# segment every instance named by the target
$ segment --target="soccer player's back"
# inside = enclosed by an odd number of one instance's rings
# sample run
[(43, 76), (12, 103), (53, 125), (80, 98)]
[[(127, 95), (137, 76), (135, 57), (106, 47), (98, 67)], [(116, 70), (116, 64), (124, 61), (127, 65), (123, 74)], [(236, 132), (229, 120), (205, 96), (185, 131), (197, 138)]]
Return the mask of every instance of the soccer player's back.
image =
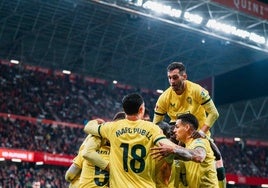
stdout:
[(112, 187), (131, 187), (135, 188), (140, 187), (156, 187), (153, 179), (155, 171), (151, 156), (149, 154), (150, 148), (154, 146), (154, 142), (158, 139), (161, 139), (162, 135), (160, 129), (154, 124), (150, 122), (142, 120), (132, 121), (126, 119), (115, 122), (106, 124), (102, 126), (100, 130), (103, 137), (108, 137), (111, 143), (110, 172), (110, 176), (111, 180), (110, 185)]
[[(83, 161), (82, 171), (80, 177), (80, 182), (79, 188), (89, 188), (87, 187), (93, 188), (104, 187), (108, 187), (109, 177), (109, 172), (93, 164), (87, 160)], [(90, 135), (89, 135), (87, 140), (85, 144), (92, 144), (90, 145), (98, 144), (98, 142), (103, 142), (99, 144), (100, 148), (96, 151), (100, 156), (103, 159), (108, 161), (109, 157), (110, 147), (107, 141), (108, 140), (103, 139)], [(93, 146), (96, 147), (98, 146)]]
[(145, 107), (143, 99), (140, 95), (133, 93), (135, 94), (130, 94), (124, 97), (122, 101), (124, 111), (126, 114), (126, 119), (121, 120), (114, 122), (109, 122), (99, 126), (97, 123), (85, 127), (85, 132), (91, 134), (100, 136), (109, 139), (111, 145), (110, 156), (110, 182), (109, 186), (112, 188), (142, 188), (146, 187), (155, 188), (155, 183), (154, 179), (155, 173), (155, 165), (154, 160), (150, 154), (150, 149), (160, 141), (167, 144), (174, 145), (171, 141), (169, 141), (158, 126), (151, 122), (142, 120), (143, 118)]

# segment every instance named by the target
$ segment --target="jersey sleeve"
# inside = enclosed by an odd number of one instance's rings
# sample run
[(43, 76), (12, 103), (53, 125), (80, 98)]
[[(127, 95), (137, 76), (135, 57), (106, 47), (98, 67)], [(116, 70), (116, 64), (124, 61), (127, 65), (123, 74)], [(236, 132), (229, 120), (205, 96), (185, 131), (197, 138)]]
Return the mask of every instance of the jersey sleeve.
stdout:
[(99, 136), (99, 129), (100, 125), (98, 124), (97, 120), (92, 120), (88, 122), (84, 128), (84, 131), (85, 133), (94, 135)]
[(196, 89), (196, 98), (197, 98), (199, 103), (202, 105), (206, 104), (207, 102), (211, 100), (211, 98), (208, 91), (204, 88), (199, 85), (199, 87), (196, 87), (199, 89)]
[(98, 131), (99, 135), (104, 138), (109, 139), (111, 128), (113, 125), (111, 125), (117, 122), (107, 122), (105, 123), (100, 125)]
[(201, 138), (197, 138), (196, 140), (195, 138), (191, 145), (191, 149), (196, 149), (194, 148), (200, 147), (204, 148), (206, 151), (206, 147), (207, 143), (206, 145), (206, 139)]
[(101, 157), (97, 152), (101, 145), (101, 138), (96, 136), (93, 136), (85, 142), (85, 144), (84, 148), (82, 152), (83, 158), (87, 160), (94, 165), (95, 165), (101, 168), (101, 169), (105, 169), (107, 166), (109, 162)]
[(167, 111), (166, 108), (165, 99), (165, 95), (163, 94), (161, 94), (158, 99), (155, 106), (154, 111), (153, 123), (157, 123), (164, 120), (164, 117)]
[(207, 113), (207, 117), (205, 121), (205, 124), (209, 126), (211, 128), (214, 124), (217, 119), (218, 119), (219, 115), (218, 111), (213, 101), (211, 100), (202, 106), (204, 107), (204, 108)]
[(212, 127), (215, 121), (218, 119), (219, 115), (219, 114), (212, 99), (211, 98), (208, 91), (204, 88), (200, 86), (198, 90), (197, 91), (196, 95), (199, 103), (202, 105), (205, 110), (207, 114), (207, 119), (206, 117), (205, 123), (207, 126)]

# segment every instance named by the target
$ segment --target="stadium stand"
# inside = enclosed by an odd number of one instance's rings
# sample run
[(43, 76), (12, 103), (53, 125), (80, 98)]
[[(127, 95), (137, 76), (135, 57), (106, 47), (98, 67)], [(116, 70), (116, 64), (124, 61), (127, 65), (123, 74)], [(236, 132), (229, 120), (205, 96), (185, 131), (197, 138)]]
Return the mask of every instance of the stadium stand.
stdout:
[[(58, 74), (49, 70), (28, 68), (17, 66), (0, 64), (0, 131), (1, 149), (7, 152), (9, 148), (13, 151), (22, 150), (30, 152), (40, 152), (42, 156), (46, 153), (58, 155), (66, 155), (71, 158), (75, 156), (82, 141), (86, 135), (82, 130), (83, 125), (87, 120), (98, 117), (109, 120), (113, 117), (114, 112), (121, 110), (120, 101), (123, 95), (129, 92), (136, 91), (140, 91), (144, 97), (148, 108), (152, 110), (157, 98), (155, 93), (151, 92), (138, 90), (124, 85), (109, 85), (105, 81), (93, 79), (87, 79), (81, 76), (72, 77), (68, 75)], [(68, 165), (52, 165), (48, 163), (40, 166), (36, 163), (37, 161), (15, 163), (10, 160), (3, 160), (1, 156), (0, 166), (0, 187), (33, 187), (34, 183), (38, 187), (49, 187), (53, 188), (62, 187), (68, 187), (63, 177)], [(258, 147), (247, 144), (243, 142), (235, 142), (229, 143), (221, 142), (217, 144), (222, 152), (227, 174), (231, 175), (244, 177), (263, 178), (268, 177), (268, 146)], [(253, 187), (242, 182), (239, 187)]]
[(28, 163), (24, 162), (20, 163), (13, 163), (9, 161), (5, 161), (0, 163), (0, 187), (3, 188), (35, 188), (39, 187), (44, 188), (59, 188), (68, 187), (68, 183), (64, 180), (64, 174), (66, 170), (66, 168), (55, 166), (38, 166), (33, 163)]

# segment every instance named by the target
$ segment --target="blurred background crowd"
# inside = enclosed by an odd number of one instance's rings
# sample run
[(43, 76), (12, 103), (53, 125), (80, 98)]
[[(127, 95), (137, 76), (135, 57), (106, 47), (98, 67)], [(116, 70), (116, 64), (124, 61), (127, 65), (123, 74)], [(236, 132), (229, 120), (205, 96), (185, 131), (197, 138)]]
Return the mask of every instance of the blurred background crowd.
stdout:
[[(119, 88), (112, 84), (95, 83), (86, 81), (83, 76), (77, 76), (74, 80), (67, 75), (57, 75), (27, 70), (20, 67), (12, 66), (0, 65), (0, 113), (6, 113), (41, 119), (48, 119), (63, 122), (75, 123), (83, 126), (87, 120), (98, 117), (108, 120), (110, 120), (116, 112), (121, 111), (121, 99), (126, 93), (137, 91), (141, 93), (152, 116), (154, 105), (158, 97), (157, 93), (149, 92), (144, 92), (138, 89), (129, 89)], [(53, 124), (45, 124), (40, 121), (35, 123), (23, 120), (6, 118), (0, 117), (0, 132), (1, 148), (23, 149), (25, 150), (46, 152), (56, 154), (76, 155), (79, 147), (86, 135), (80, 127), (61, 126)], [(44, 165), (40, 166), (33, 163), (25, 162), (16, 163), (9, 161), (0, 161), (0, 187), (7, 187), (16, 188), (37, 186), (54, 188), (61, 187), (67, 187), (64, 176), (67, 167)], [(242, 141), (231, 143), (217, 143), (223, 155), (224, 162), (227, 173), (253, 177), (268, 177), (268, 147), (261, 147), (249, 146)]]

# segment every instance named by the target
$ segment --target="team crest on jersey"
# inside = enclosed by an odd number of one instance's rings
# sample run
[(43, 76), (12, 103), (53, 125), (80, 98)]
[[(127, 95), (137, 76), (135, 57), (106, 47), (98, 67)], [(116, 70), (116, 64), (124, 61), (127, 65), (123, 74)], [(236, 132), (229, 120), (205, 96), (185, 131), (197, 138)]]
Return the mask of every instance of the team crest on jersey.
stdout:
[(201, 92), (201, 96), (203, 100), (207, 97), (205, 96), (207, 96), (205, 91), (203, 89)]
[(194, 139), (194, 141), (195, 143), (200, 145), (204, 145), (204, 142), (202, 138), (198, 138)]
[(192, 98), (191, 97), (187, 97), (187, 99), (186, 99), (189, 104), (192, 104)]

